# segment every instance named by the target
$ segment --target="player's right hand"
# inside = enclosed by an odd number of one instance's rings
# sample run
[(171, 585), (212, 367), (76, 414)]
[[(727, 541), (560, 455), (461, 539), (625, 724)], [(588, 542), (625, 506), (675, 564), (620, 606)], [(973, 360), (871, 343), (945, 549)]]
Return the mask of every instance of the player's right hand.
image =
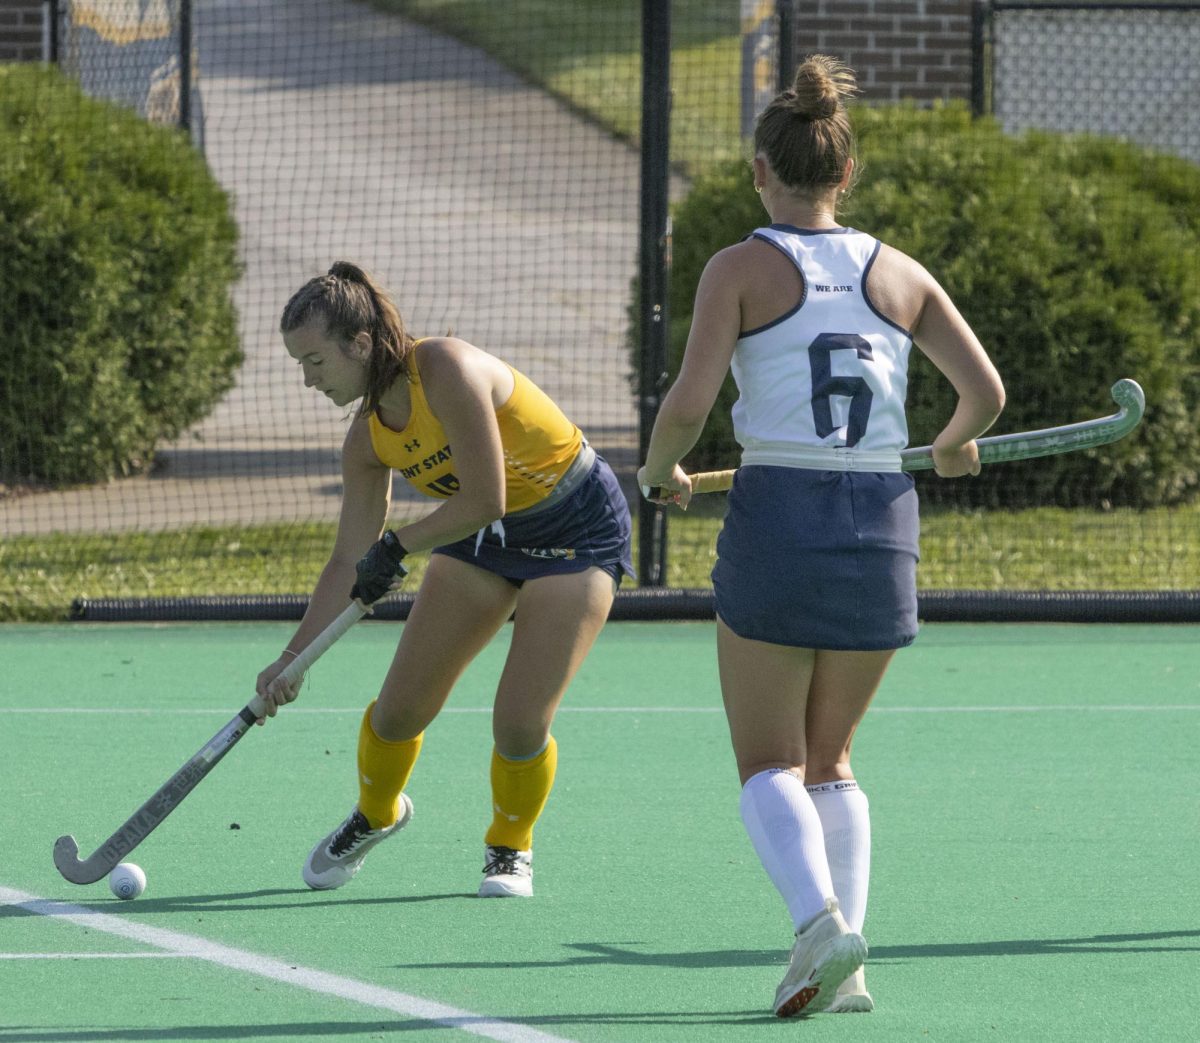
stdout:
[[(280, 708), (298, 698), (304, 680), (303, 676), (295, 682), (290, 683), (279, 677), (295, 657), (288, 654), (281, 654), (277, 660), (259, 673), (256, 683), (256, 692), (265, 704), (267, 716), (274, 717)], [(265, 718), (259, 718), (256, 723), (262, 726), (265, 722)]]

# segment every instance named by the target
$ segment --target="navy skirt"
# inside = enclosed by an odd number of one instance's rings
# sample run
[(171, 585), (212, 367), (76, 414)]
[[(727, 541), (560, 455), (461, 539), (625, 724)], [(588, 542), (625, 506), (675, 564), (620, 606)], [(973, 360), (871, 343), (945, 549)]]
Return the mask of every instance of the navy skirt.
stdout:
[(599, 455), (579, 486), (547, 509), (517, 512), (506, 516), (481, 534), (433, 548), (433, 554), (444, 554), (490, 571), (519, 586), (528, 580), (550, 575), (578, 572), (594, 566), (608, 572), (619, 585), (623, 575), (635, 576), (632, 561), (632, 530), (629, 506), (610, 465)]
[(738, 469), (717, 547), (718, 560), (712, 572), (717, 614), (738, 636), (776, 644), (830, 650), (883, 650), (910, 645), (917, 633), (916, 571), (919, 533), (918, 503), (912, 476), (902, 472), (856, 472), (753, 465)]

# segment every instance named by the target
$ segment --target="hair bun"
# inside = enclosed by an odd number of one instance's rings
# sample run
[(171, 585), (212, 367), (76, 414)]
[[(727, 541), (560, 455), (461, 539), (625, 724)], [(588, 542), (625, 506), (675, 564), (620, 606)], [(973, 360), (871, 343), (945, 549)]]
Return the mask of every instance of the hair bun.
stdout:
[(347, 261), (337, 261), (329, 268), (328, 275), (348, 281), (357, 282), (365, 282), (363, 269), (352, 263)]
[(797, 115), (810, 120), (829, 119), (836, 115), (842, 107), (844, 101), (858, 91), (854, 72), (837, 59), (826, 55), (811, 55), (797, 69), (790, 94), (791, 109)]

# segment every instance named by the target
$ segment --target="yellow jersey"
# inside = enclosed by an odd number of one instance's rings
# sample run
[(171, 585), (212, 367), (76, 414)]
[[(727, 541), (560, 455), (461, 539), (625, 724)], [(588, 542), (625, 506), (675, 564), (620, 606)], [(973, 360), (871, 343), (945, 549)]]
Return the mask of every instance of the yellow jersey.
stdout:
[[(581, 431), (538, 386), (510, 365), (515, 387), (508, 400), (495, 410), (504, 456), (506, 488), (506, 514), (532, 507), (547, 497), (579, 453), (583, 440)], [(374, 451), (381, 462), (398, 471), (419, 493), (436, 498), (449, 498), (459, 489), (452, 452), (442, 425), (430, 408), (421, 385), (416, 347), (409, 356), (411, 412), (408, 424), (400, 431), (386, 427), (374, 412), (369, 418), (369, 430)]]

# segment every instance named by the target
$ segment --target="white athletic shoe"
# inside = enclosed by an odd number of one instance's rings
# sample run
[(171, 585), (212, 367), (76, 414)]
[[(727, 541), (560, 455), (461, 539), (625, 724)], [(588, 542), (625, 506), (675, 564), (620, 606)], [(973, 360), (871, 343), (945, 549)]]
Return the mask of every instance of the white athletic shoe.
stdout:
[(867, 954), (867, 945), (863, 937), (851, 930), (840, 912), (836, 898), (826, 901), (826, 911), (817, 916), (797, 932), (787, 972), (776, 993), (773, 1011), (781, 1018), (824, 1011), (835, 1002), (838, 988), (862, 966)]
[(861, 967), (839, 987), (834, 1001), (826, 1010), (827, 1013), (871, 1012), (874, 1008), (873, 999), (866, 989), (864, 971)]
[(400, 794), (400, 816), (394, 825), (373, 830), (356, 805), (345, 821), (333, 832), (321, 840), (311, 852), (302, 872), (303, 880), (310, 888), (322, 890), (339, 888), (351, 880), (359, 871), (368, 852), (376, 845), (408, 824), (413, 814), (413, 803), (405, 793)]
[(487, 845), (485, 851), (484, 877), (478, 892), (479, 897), (532, 897), (532, 881), (531, 850), (516, 850), (508, 847)]

